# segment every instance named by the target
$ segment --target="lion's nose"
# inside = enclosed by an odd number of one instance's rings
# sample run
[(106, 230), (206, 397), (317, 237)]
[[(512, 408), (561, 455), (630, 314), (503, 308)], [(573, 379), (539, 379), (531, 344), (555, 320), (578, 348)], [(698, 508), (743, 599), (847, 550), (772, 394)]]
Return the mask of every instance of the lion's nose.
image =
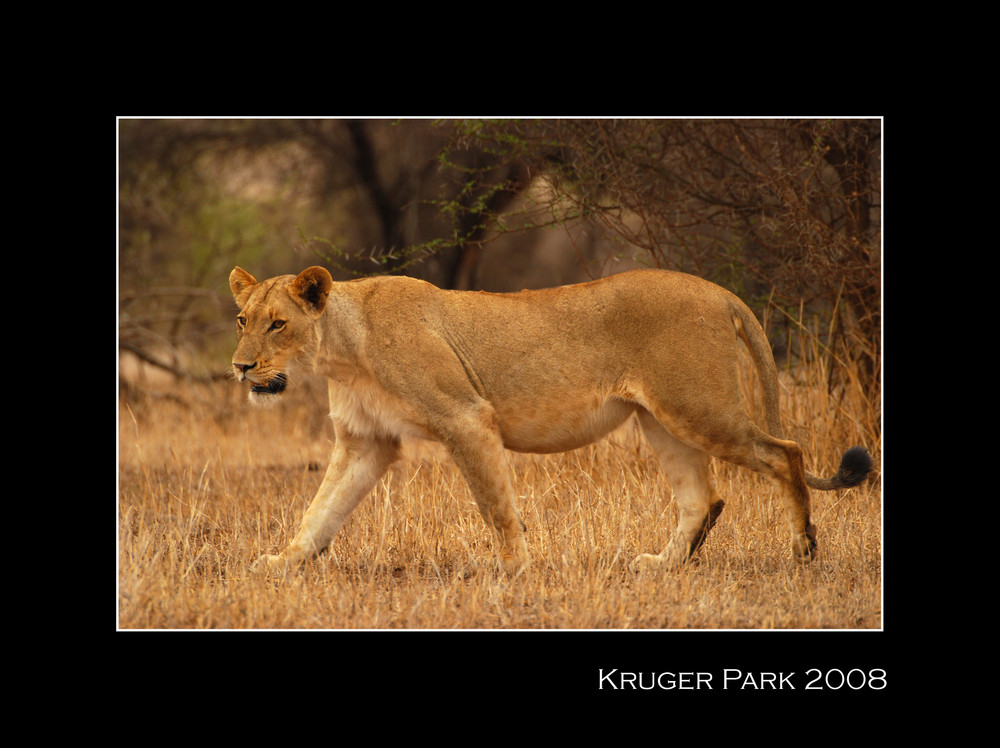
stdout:
[(245, 377), (246, 373), (257, 366), (257, 362), (251, 363), (250, 364), (238, 363), (234, 361), (233, 364), (234, 369), (237, 371), (241, 378)]

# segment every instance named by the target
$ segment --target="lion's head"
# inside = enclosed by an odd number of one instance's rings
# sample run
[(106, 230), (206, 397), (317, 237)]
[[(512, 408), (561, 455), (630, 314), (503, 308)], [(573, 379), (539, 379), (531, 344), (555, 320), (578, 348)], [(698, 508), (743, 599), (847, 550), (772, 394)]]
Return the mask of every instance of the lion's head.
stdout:
[(311, 360), (315, 355), (318, 340), (316, 324), (323, 312), (333, 281), (327, 269), (313, 266), (296, 276), (289, 275), (279, 276), (259, 283), (254, 277), (240, 267), (233, 268), (229, 281), (234, 298), (240, 309), (237, 319), (238, 344), (232, 359), (233, 372), (238, 381), (251, 381), (249, 399), (256, 404), (268, 404), (289, 385), (289, 372), (299, 360)]

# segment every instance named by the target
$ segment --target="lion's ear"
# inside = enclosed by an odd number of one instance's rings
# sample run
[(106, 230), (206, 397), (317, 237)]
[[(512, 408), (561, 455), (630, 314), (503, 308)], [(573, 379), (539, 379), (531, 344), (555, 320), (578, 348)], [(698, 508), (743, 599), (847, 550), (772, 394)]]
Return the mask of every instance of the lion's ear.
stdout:
[(253, 286), (257, 285), (257, 280), (248, 272), (237, 266), (233, 270), (230, 275), (229, 280), (230, 287), (237, 305), (242, 308), (248, 299), (252, 291)]
[(333, 287), (333, 279), (329, 272), (323, 267), (313, 266), (302, 271), (295, 279), (290, 288), (291, 293), (301, 299), (307, 309), (316, 316), (320, 315), (325, 307), (328, 295)]

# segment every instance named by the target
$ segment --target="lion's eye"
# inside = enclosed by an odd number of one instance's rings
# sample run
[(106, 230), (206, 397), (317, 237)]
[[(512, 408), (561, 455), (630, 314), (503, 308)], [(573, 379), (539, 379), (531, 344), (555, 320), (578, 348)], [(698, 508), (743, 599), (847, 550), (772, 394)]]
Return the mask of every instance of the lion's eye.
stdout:
[(285, 326), (286, 322), (282, 320), (275, 320), (271, 325), (269, 329), (272, 330), (281, 330)]
[(240, 328), (244, 328), (246, 325), (247, 321), (245, 317), (239, 316), (241, 317), (237, 317), (237, 324)]

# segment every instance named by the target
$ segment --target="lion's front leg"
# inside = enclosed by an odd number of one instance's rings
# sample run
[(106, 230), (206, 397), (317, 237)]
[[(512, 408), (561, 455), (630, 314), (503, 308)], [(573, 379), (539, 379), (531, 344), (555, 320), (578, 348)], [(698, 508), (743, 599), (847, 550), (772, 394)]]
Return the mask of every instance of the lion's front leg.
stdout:
[(525, 536), (525, 527), (515, 506), (513, 485), (504, 447), (497, 426), (495, 413), (490, 406), (484, 404), (479, 408), (453, 415), (445, 431), (447, 437), (443, 439), (471, 489), (481, 515), (497, 536), (499, 562), (506, 573), (514, 574), (527, 566), (529, 559)]
[(337, 440), (324, 478), (300, 525), (298, 532), (286, 548), (278, 555), (265, 554), (258, 559), (253, 570), (260, 573), (282, 573), (324, 550), (351, 513), (371, 490), (399, 454), (398, 443), (393, 440), (358, 438), (338, 429)]

